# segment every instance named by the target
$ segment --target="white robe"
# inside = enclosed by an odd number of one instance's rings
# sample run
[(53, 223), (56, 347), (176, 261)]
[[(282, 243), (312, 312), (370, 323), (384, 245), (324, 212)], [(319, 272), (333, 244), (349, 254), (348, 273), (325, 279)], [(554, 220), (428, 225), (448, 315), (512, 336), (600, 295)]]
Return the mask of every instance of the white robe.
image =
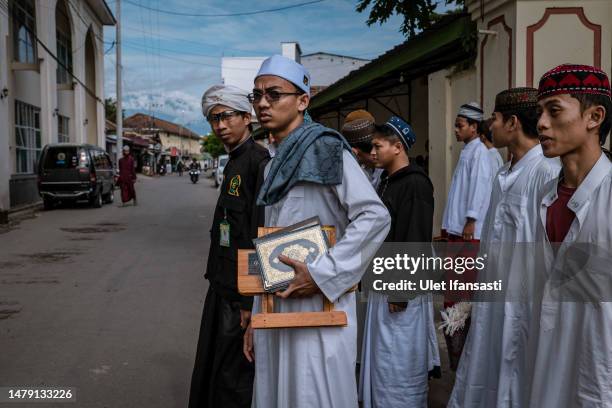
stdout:
[(380, 168), (365, 168), (363, 169), (366, 175), (369, 179), (375, 191), (377, 191), (380, 183), (381, 176), (384, 170)]
[[(351, 153), (343, 151), (343, 180), (340, 185), (327, 186), (311, 183), (298, 183), (278, 202), (266, 208), (266, 226), (287, 226), (313, 216), (319, 216), (322, 224), (336, 226), (337, 241), (335, 246), (325, 255), (308, 265), (311, 275), (325, 296), (334, 302), (335, 309), (346, 311), (348, 319), (348, 327), (255, 330), (254, 336), (255, 358), (255, 371), (253, 407), (269, 408), (328, 407), (332, 408), (357, 407), (357, 390), (355, 374), (357, 341), (356, 302), (355, 292), (344, 294), (359, 282), (370, 260), (383, 242), (389, 230), (390, 218), (388, 211), (375, 192), (366, 176)], [(275, 298), (274, 305), (277, 312), (322, 311), (322, 296), (318, 295), (311, 298), (286, 300)], [(258, 313), (260, 309), (260, 298), (255, 298), (253, 312)]]
[(542, 149), (539, 144), (530, 150), (510, 169), (510, 161), (499, 170), (494, 180), (491, 198), (481, 241), (481, 255), (487, 254), (489, 274), (483, 270), (480, 275), (490, 281), (502, 279), (507, 289), (506, 295), (509, 302), (473, 302), (471, 326), (460, 361), (454, 386), (448, 406), (453, 408), (474, 407), (486, 408), (493, 407), (521, 407), (519, 402), (524, 391), (524, 362), (522, 358), (525, 351), (526, 333), (529, 326), (530, 310), (526, 303), (517, 302), (517, 297), (526, 276), (525, 272), (533, 258), (523, 256), (526, 250), (524, 244), (517, 247), (511, 243), (535, 242), (535, 231), (539, 217), (539, 205), (537, 199), (542, 186), (559, 175), (560, 167), (559, 159), (548, 159), (543, 156)]
[(433, 313), (433, 300), (431, 294), (419, 296), (409, 302), (406, 311), (389, 313), (387, 296), (370, 290), (364, 334), (360, 372), (359, 398), (365, 408), (382, 408), (427, 407), (428, 393), (428, 372), (436, 366), (440, 366), (440, 360)]
[[(612, 201), (612, 164), (603, 153), (598, 161), (578, 187), (568, 203), (568, 208), (577, 214), (556, 256), (546, 235), (546, 223), (547, 209), (556, 201), (558, 179), (554, 179), (544, 187), (540, 208), (540, 220), (535, 237), (544, 247), (543, 259), (549, 273), (541, 301), (534, 310), (534, 324), (530, 338), (530, 359), (533, 364), (529, 406), (539, 408), (612, 407), (612, 303), (609, 295), (612, 278), (612, 222), (610, 216), (610, 208)], [(580, 282), (589, 295), (593, 296), (594, 303), (563, 302), (554, 298), (559, 279), (567, 279), (570, 262), (585, 262), (571, 282)], [(582, 252), (585, 243), (590, 244), (588, 256), (581, 259), (565, 255), (577, 249)], [(599, 276), (599, 283), (605, 280), (608, 286), (593, 285), (591, 278)], [(601, 301), (603, 291), (608, 295)]]
[(476, 220), (475, 227), (474, 239), (480, 239), (483, 223), (488, 207), (493, 177), (488, 150), (480, 140), (476, 138), (464, 146), (453, 175), (443, 218), (442, 226), (448, 233), (461, 236), (468, 217)]
[(492, 169), (492, 175), (495, 175), (504, 164), (504, 161), (497, 148), (493, 147), (489, 149), (488, 150), (489, 158), (491, 163)]

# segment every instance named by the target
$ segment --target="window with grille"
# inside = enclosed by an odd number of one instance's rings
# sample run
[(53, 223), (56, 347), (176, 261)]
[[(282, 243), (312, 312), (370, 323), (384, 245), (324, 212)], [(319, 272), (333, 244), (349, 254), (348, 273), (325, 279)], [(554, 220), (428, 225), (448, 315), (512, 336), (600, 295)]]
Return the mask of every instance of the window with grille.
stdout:
[(35, 6), (34, 0), (14, 0), (10, 2), (12, 12), (13, 28), (13, 34), (14, 58), (17, 62), (28, 63), (36, 63), (37, 57), (35, 33), (36, 33)]
[(70, 83), (72, 70), (72, 59), (71, 42), (70, 37), (66, 35), (60, 31), (57, 31), (56, 35), (57, 39), (57, 55), (59, 62), (57, 66), (57, 84), (65, 84)]
[(58, 115), (58, 142), (61, 143), (67, 143), (70, 141), (69, 132), (69, 118), (61, 115)]
[(72, 47), (70, 29), (70, 22), (65, 9), (59, 3), (56, 9), (56, 39), (58, 64), (57, 65), (57, 84), (67, 84), (71, 82), (71, 74), (73, 69), (72, 58)]
[(40, 109), (34, 106), (15, 100), (15, 121), (16, 153), (16, 173), (35, 173), (35, 164), (41, 152), (40, 110)]

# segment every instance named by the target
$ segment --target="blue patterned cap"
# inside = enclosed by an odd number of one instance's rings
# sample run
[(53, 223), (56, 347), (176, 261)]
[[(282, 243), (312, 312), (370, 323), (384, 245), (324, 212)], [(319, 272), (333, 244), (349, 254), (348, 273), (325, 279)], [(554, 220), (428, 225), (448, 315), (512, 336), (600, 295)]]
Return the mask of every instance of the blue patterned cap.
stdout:
[(310, 75), (306, 69), (303, 66), (291, 59), (280, 55), (274, 55), (266, 59), (262, 64), (256, 76), (256, 78), (263, 75), (271, 75), (280, 77), (292, 83), (310, 96)]
[(415, 144), (416, 140), (416, 135), (412, 129), (410, 125), (400, 118), (396, 116), (392, 116), (385, 124), (392, 129), (400, 139), (407, 149), (409, 149)]

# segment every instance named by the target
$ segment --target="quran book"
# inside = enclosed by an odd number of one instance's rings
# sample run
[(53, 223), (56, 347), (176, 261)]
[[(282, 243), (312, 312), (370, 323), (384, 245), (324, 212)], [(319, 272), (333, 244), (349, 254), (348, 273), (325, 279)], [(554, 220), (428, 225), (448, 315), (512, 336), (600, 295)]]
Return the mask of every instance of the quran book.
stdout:
[(280, 261), (279, 256), (284, 255), (295, 260), (306, 263), (311, 263), (329, 250), (327, 240), (317, 217), (315, 217), (254, 240), (257, 255), (259, 263), (263, 286), (266, 292), (273, 292), (284, 289), (294, 277), (294, 269)]

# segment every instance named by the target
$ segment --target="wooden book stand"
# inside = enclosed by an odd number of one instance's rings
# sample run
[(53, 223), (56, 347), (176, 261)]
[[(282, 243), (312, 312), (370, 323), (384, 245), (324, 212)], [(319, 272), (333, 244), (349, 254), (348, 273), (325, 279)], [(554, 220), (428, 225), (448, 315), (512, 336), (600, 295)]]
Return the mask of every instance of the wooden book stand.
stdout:
[[(319, 312), (308, 312), (274, 313), (274, 294), (264, 292), (261, 275), (249, 275), (248, 260), (250, 254), (256, 251), (252, 249), (238, 249), (238, 290), (240, 294), (247, 296), (261, 296), (261, 312), (252, 316), (251, 323), (253, 328), (258, 329), (285, 328), (321, 327), (336, 326), (347, 326), (347, 317), (345, 311), (334, 311), (334, 305), (323, 295), (323, 310)], [(331, 246), (335, 244), (335, 227), (324, 226), (323, 229)], [(258, 227), (258, 237), (277, 231), (281, 227)]]

